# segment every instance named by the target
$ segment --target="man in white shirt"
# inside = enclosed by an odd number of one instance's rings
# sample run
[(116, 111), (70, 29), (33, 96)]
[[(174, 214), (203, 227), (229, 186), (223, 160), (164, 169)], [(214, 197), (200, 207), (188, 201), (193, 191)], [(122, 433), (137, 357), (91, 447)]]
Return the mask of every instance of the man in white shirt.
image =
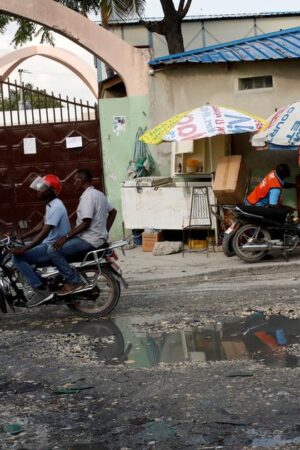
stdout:
[(81, 279), (77, 271), (71, 267), (66, 258), (79, 253), (86, 253), (102, 246), (106, 241), (108, 237), (108, 233), (115, 219), (117, 212), (109, 203), (106, 196), (101, 192), (93, 187), (92, 182), (92, 175), (89, 169), (80, 169), (75, 173), (74, 184), (75, 187), (81, 194), (77, 211), (77, 217), (76, 226), (68, 233), (52, 244), (48, 249), (48, 255), (52, 262), (58, 269), (60, 273), (66, 281), (62, 289), (56, 292), (58, 296), (64, 296), (84, 288), (84, 284)]

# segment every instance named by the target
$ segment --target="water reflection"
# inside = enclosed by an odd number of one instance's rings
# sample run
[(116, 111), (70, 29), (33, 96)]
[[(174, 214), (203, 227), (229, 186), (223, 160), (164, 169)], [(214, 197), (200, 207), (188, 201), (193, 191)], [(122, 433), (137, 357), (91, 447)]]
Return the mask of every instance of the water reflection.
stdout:
[(106, 320), (95, 322), (80, 322), (64, 331), (88, 335), (94, 338), (102, 338), (95, 343), (94, 349), (99, 359), (109, 364), (119, 364), (127, 361), (131, 363), (132, 367), (151, 367), (161, 363), (174, 363), (190, 361), (196, 361), (200, 362), (241, 359), (252, 359), (273, 367), (294, 367), (299, 366), (300, 357), (289, 353), (287, 346), (294, 343), (300, 343), (300, 320), (277, 315), (268, 318), (262, 313), (256, 313), (246, 319), (241, 319), (228, 323), (218, 323), (210, 329), (193, 327), (188, 330), (165, 332), (150, 332), (142, 331), (126, 319)]
[(100, 443), (95, 443), (97, 444), (76, 444), (69, 448), (68, 450), (107, 450), (107, 447)]
[(298, 436), (298, 437), (290, 439), (283, 439), (282, 437), (262, 438), (255, 438), (252, 442), (251, 447), (256, 448), (272, 448), (285, 445), (285, 446), (289, 445), (300, 444), (300, 436)]

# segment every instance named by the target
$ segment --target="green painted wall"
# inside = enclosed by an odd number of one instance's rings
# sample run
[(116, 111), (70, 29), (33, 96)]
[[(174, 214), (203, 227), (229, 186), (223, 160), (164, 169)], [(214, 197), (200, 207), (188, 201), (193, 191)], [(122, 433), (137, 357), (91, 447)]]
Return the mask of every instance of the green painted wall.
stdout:
[[(127, 180), (127, 170), (130, 159), (134, 149), (135, 137), (138, 127), (145, 128), (148, 124), (149, 107), (148, 102), (148, 97), (130, 97), (110, 99), (103, 99), (99, 100), (100, 117), (100, 124), (102, 144), (105, 188), (109, 200), (118, 212), (116, 220), (110, 233), (110, 240), (119, 239), (123, 237), (122, 228), (121, 189), (121, 185), (123, 181)], [(114, 127), (117, 122), (118, 117), (125, 118), (125, 124), (118, 132)]]

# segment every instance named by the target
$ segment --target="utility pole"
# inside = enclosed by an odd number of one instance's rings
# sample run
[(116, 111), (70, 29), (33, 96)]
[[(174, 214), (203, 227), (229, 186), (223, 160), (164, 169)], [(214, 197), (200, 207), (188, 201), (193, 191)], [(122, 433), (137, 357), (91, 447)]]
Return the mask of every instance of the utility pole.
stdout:
[(29, 74), (33, 73), (29, 71), (24, 69), (18, 69), (19, 76), (20, 94), (19, 107), (20, 110), (24, 110), (26, 107), (26, 105), (24, 103), (23, 86), (22, 74), (25, 73)]

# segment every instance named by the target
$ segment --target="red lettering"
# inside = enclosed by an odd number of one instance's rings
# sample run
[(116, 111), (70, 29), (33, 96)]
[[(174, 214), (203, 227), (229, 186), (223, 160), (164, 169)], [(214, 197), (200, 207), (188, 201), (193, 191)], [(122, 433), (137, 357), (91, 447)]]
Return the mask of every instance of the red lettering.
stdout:
[(178, 127), (178, 135), (181, 136), (188, 136), (196, 132), (197, 128), (198, 127), (194, 124), (189, 124), (191, 125), (186, 125), (182, 127)]
[(193, 121), (194, 118), (193, 115), (188, 115), (184, 117), (177, 123), (177, 126), (183, 124), (187, 124)]
[(199, 139), (205, 137), (206, 137), (208, 136), (204, 133), (196, 133), (198, 134), (191, 135), (182, 139), (182, 141), (189, 140), (194, 140)]

